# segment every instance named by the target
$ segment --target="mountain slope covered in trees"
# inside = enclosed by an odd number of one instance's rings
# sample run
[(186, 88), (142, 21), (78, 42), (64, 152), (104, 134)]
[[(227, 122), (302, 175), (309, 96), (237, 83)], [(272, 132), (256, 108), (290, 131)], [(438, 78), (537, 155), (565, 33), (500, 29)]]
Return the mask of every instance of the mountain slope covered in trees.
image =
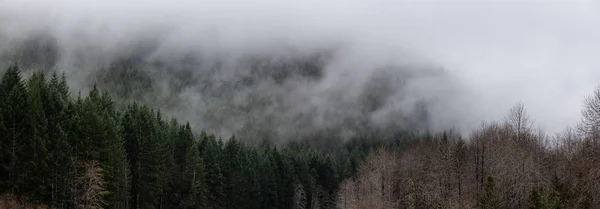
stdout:
[(206, 133), (193, 134), (190, 125), (164, 118), (159, 111), (134, 103), (123, 109), (118, 109), (110, 95), (93, 88), (86, 97), (70, 94), (65, 77), (54, 74), (48, 76), (41, 72), (35, 72), (30, 78), (24, 79), (16, 65), (7, 69), (0, 85), (0, 95), (2, 119), (0, 125), (2, 166), (1, 193), (16, 196), (27, 202), (61, 208), (231, 208), (280, 208), (334, 206), (338, 184), (353, 173), (354, 167), (365, 153), (365, 147), (353, 146), (328, 153), (319, 152), (311, 147), (301, 143), (285, 148), (276, 148), (272, 146), (250, 147), (233, 136), (226, 141)]
[(19, 63), (24, 76), (38, 70), (48, 73), (57, 70), (66, 72), (73, 91), (81, 91), (84, 96), (96, 83), (99, 90), (109, 92), (119, 107), (126, 106), (131, 102), (137, 102), (162, 111), (167, 115), (188, 121), (193, 131), (208, 131), (218, 136), (241, 135), (244, 141), (257, 140), (252, 143), (285, 143), (290, 140), (323, 137), (331, 139), (319, 141), (334, 144), (353, 137), (392, 137), (398, 132), (417, 130), (441, 130), (448, 127), (460, 125), (450, 113), (443, 111), (460, 102), (460, 96), (464, 89), (449, 73), (430, 62), (414, 61), (407, 55), (395, 53), (393, 59), (386, 56), (361, 57), (363, 52), (348, 46), (341, 46), (324, 44), (314, 48), (296, 47), (272, 43), (250, 49), (238, 50), (215, 49), (207, 46), (183, 47), (160, 38), (160, 34), (145, 34), (115, 46), (101, 46), (91, 40), (63, 39), (51, 31), (41, 30), (9, 40), (0, 39), (6, 45), (0, 52), (0, 68), (14, 62)]
[(113, 100), (110, 93), (100, 91), (95, 85), (85, 97), (70, 91), (64, 74), (35, 72), (25, 79), (16, 65), (6, 70), (0, 82), (0, 206), (7, 208), (47, 207), (56, 208), (351, 208), (593, 208), (600, 203), (600, 185), (598, 167), (600, 148), (598, 129), (600, 90), (586, 100), (582, 121), (577, 127), (555, 137), (546, 136), (542, 131), (536, 131), (522, 104), (517, 104), (503, 121), (485, 124), (467, 138), (453, 132), (413, 134), (399, 131), (394, 137), (378, 138), (356, 137), (336, 146), (323, 146), (319, 144), (330, 139), (317, 134), (312, 138), (291, 141), (284, 145), (250, 144), (238, 135), (224, 140), (206, 132), (194, 133), (189, 123), (180, 123), (147, 106), (134, 102), (122, 107)]

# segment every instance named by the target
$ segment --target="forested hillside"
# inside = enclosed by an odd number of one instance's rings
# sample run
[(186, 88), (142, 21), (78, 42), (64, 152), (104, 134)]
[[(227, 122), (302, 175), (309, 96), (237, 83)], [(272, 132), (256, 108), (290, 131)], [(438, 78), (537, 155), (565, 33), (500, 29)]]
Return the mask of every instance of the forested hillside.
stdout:
[(0, 186), (4, 198), (0, 201), (4, 208), (26, 203), (61, 208), (320, 208), (333, 208), (336, 202), (337, 191), (342, 180), (352, 176), (358, 163), (375, 141), (370, 142), (357, 140), (343, 148), (324, 153), (317, 150), (311, 145), (300, 141), (285, 147), (277, 147), (267, 144), (263, 146), (248, 146), (234, 136), (224, 140), (208, 133), (193, 134), (189, 124), (162, 116), (160, 112), (139, 104), (133, 103), (122, 109), (117, 108), (109, 93), (93, 88), (86, 97), (70, 92), (64, 74), (60, 76), (56, 73), (46, 75), (40, 71), (34, 73), (28, 78), (23, 78), (17, 66), (12, 66), (5, 72), (0, 85), (1, 117), (1, 176)]
[(416, 134), (406, 132), (384, 140), (357, 138), (344, 142), (343, 146), (325, 149), (313, 143), (327, 138), (293, 141), (279, 147), (267, 143), (249, 145), (235, 135), (225, 140), (205, 132), (194, 133), (188, 124), (161, 115), (160, 111), (135, 103), (119, 109), (108, 92), (101, 92), (95, 87), (84, 97), (70, 92), (65, 76), (54, 73), (47, 75), (40, 70), (25, 79), (16, 65), (5, 71), (0, 84), (1, 188), (2, 196), (0, 203), (3, 208), (26, 208), (41, 207), (64, 208), (558, 208), (594, 208), (600, 204), (600, 186), (598, 128), (600, 90), (586, 100), (582, 122), (577, 129), (569, 129), (562, 135), (550, 137), (535, 129), (523, 105), (518, 103), (503, 121), (485, 124), (466, 139), (452, 132)]
[(484, 123), (479, 130), (474, 131), (468, 139), (464, 139), (457, 135), (445, 133), (435, 134), (414, 139), (401, 149), (382, 148), (370, 153), (360, 165), (355, 175), (342, 183), (337, 204), (343, 208), (540, 208), (548, 209), (563, 208), (597, 208), (600, 204), (600, 141), (598, 133), (600, 113), (600, 88), (591, 96), (586, 99), (581, 122), (574, 128), (568, 128), (562, 133), (555, 136), (547, 136), (542, 130), (536, 129), (523, 104), (519, 103), (511, 109), (504, 120), (498, 122)]
[[(395, 54), (393, 61), (383, 56), (367, 60), (349, 46), (332, 46), (325, 44), (312, 48), (281, 46), (273, 42), (253, 49), (237, 50), (224, 52), (207, 46), (183, 47), (159, 38), (156, 34), (145, 34), (105, 51), (100, 49), (107, 46), (96, 46), (94, 40), (62, 40), (50, 31), (41, 31), (11, 40), (0, 39), (0, 43), (6, 43), (5, 50), (0, 50), (0, 68), (16, 61), (26, 76), (37, 69), (50, 74), (55, 70), (66, 72), (73, 91), (81, 91), (85, 96), (95, 83), (100, 91), (108, 91), (119, 109), (134, 101), (162, 111), (166, 115), (190, 122), (191, 130), (199, 132), (205, 130), (219, 136), (239, 135), (255, 144), (266, 142), (280, 144), (292, 140), (314, 138), (328, 138), (332, 140), (317, 140), (311, 143), (322, 143), (322, 147), (329, 147), (359, 135), (364, 138), (383, 137), (392, 137), (400, 132), (432, 129), (438, 131), (448, 127), (465, 125), (454, 116), (454, 112), (442, 111), (451, 108), (455, 109), (466, 90), (443, 68), (430, 62), (404, 61), (408, 56)], [(200, 40), (192, 40), (197, 44)]]

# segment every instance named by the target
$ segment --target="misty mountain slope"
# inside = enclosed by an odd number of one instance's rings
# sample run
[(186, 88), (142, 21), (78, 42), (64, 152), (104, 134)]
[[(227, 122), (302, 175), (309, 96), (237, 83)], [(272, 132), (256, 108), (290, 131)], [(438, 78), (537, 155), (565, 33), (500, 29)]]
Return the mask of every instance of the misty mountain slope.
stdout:
[(3, 52), (4, 61), (9, 60), (20, 63), (25, 70), (38, 69), (42, 66), (66, 72), (77, 88), (88, 89), (94, 84), (109, 91), (122, 101), (137, 101), (149, 105), (177, 118), (192, 121), (196, 130), (207, 130), (225, 136), (232, 134), (242, 135), (249, 139), (273, 141), (320, 136), (319, 139), (344, 139), (363, 136), (391, 137), (395, 132), (453, 128), (447, 116), (437, 115), (461, 89), (446, 72), (430, 64), (406, 62), (403, 54), (382, 56), (380, 60), (370, 58), (361, 61), (362, 53), (351, 47), (321, 47), (309, 50), (274, 44), (265, 50), (242, 52), (215, 51), (200, 49), (190, 50), (157, 38), (142, 39), (117, 46), (105, 51), (91, 47), (85, 42), (80, 43), (60, 42), (50, 34), (31, 36), (13, 44), (9, 49)]

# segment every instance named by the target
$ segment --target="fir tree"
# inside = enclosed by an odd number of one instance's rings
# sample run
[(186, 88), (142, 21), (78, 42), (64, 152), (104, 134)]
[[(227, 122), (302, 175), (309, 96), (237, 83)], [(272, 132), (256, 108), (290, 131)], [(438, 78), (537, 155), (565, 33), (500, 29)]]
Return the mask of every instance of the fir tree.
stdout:
[(67, 85), (62, 83), (54, 72), (48, 84), (50, 97), (47, 105), (46, 114), (48, 118), (48, 130), (49, 140), (48, 149), (51, 154), (51, 162), (50, 166), (52, 171), (52, 193), (53, 205), (60, 208), (66, 207), (72, 203), (69, 199), (71, 195), (71, 189), (74, 183), (75, 168), (73, 152), (67, 136), (68, 118), (68, 108), (71, 102), (67, 92), (63, 92), (61, 85)]
[(182, 208), (202, 208), (203, 195), (204, 167), (200, 155), (198, 148), (194, 142), (187, 152), (186, 158), (184, 180), (183, 187), (186, 190), (182, 197), (183, 199), (183, 203)]
[(17, 193), (32, 198), (32, 200), (44, 203), (51, 203), (52, 199), (51, 194), (52, 190), (51, 185), (51, 174), (50, 165), (52, 160), (49, 152), (47, 148), (48, 144), (48, 124), (44, 109), (44, 104), (48, 102), (45, 99), (47, 95), (47, 90), (46, 81), (43, 73), (39, 71), (34, 73), (28, 82), (29, 92), (29, 113), (28, 118), (31, 125), (32, 137), (22, 139), (24, 144), (22, 151), (23, 155), (19, 159), (21, 169), (19, 175), (23, 175), (28, 177), (18, 182)]
[[(223, 166), (225, 199), (227, 199), (226, 204), (226, 208), (233, 208), (237, 205), (242, 204), (243, 198), (243, 194), (247, 194), (251, 191), (241, 191), (243, 187), (248, 185), (251, 182), (244, 182), (245, 178), (250, 178), (242, 173), (244, 167), (242, 167), (243, 160), (241, 145), (233, 135), (225, 145), (224, 154), (224, 164)], [(251, 165), (245, 164), (247, 168)]]
[(21, 159), (28, 158), (29, 153), (23, 153), (25, 142), (32, 139), (32, 129), (29, 117), (29, 109), (28, 94), (20, 72), (16, 65), (8, 68), (5, 73), (0, 84), (0, 98), (3, 98), (0, 102), (1, 110), (0, 115), (3, 124), (1, 136), (1, 145), (2, 151), (0, 162), (0, 186), (2, 191), (12, 190), (18, 183), (23, 181), (24, 176), (18, 174), (23, 168), (20, 167)]
[(153, 208), (159, 204), (159, 198), (162, 194), (163, 177), (162, 168), (164, 165), (162, 156), (166, 151), (162, 149), (161, 140), (158, 136), (158, 125), (153, 112), (148, 107), (135, 104), (129, 107), (124, 115), (123, 120), (125, 143), (129, 165), (131, 172), (131, 203), (133, 208)]
[[(88, 97), (84, 99), (79, 96), (72, 107), (73, 114), (69, 121), (69, 127), (71, 132), (69, 140), (73, 146), (77, 159), (80, 163), (92, 161), (99, 161), (103, 174), (103, 180), (105, 181), (108, 194), (104, 197), (106, 206), (110, 208), (117, 207), (124, 207), (127, 202), (127, 177), (128, 173), (120, 125), (114, 103), (110, 97), (105, 92), (102, 96), (96, 86), (89, 92)], [(84, 171), (76, 171), (80, 173)]]
[(206, 133), (202, 132), (200, 136), (201, 141), (199, 146), (201, 157), (203, 160), (205, 181), (204, 185), (205, 189), (205, 195), (203, 204), (203, 208), (222, 208), (225, 201), (223, 188), (224, 190), (223, 178), (221, 154), (222, 152), (220, 143), (216, 140), (214, 136), (208, 136)]
[(180, 127), (179, 123), (174, 119), (170, 123), (166, 124), (166, 123), (163, 124), (164, 134), (165, 157), (164, 161), (166, 170), (164, 174), (165, 178), (163, 190), (163, 196), (161, 200), (162, 207), (170, 206), (174, 206), (179, 205), (182, 201), (182, 196), (184, 192), (182, 190), (183, 180), (181, 167), (176, 163), (174, 158), (176, 153), (175, 149), (176, 143), (179, 139)]

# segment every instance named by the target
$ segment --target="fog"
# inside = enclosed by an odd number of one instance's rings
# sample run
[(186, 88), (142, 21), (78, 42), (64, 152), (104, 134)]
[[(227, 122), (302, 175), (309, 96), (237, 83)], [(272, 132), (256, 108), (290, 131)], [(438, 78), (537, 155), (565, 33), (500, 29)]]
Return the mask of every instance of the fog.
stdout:
[[(143, 92), (135, 97), (181, 120), (189, 120), (197, 130), (207, 130), (225, 136), (231, 133), (241, 133), (280, 138), (292, 138), (302, 132), (317, 132), (328, 131), (345, 138), (355, 134), (365, 127), (389, 129), (402, 128), (436, 130), (455, 128), (464, 133), (478, 127), (481, 122), (501, 119), (513, 104), (522, 101), (539, 127), (551, 133), (557, 132), (579, 120), (583, 100), (600, 81), (600, 63), (595, 61), (600, 51), (600, 5), (597, 1), (466, 1), (322, 0), (260, 0), (252, 1), (230, 0), (209, 1), (173, 0), (86, 1), (64, 0), (2, 0), (0, 4), (0, 55), (4, 58), (0, 63), (3, 67), (23, 54), (22, 44), (33, 37), (39, 37), (53, 55), (31, 58), (66, 73), (74, 89), (88, 89), (95, 82), (99, 82), (98, 73), (109, 68), (123, 57), (134, 61), (137, 68), (146, 73), (152, 82), (151, 93)], [(283, 76), (271, 70), (285, 68)], [(117, 85), (109, 80), (102, 80), (110, 85)]]

